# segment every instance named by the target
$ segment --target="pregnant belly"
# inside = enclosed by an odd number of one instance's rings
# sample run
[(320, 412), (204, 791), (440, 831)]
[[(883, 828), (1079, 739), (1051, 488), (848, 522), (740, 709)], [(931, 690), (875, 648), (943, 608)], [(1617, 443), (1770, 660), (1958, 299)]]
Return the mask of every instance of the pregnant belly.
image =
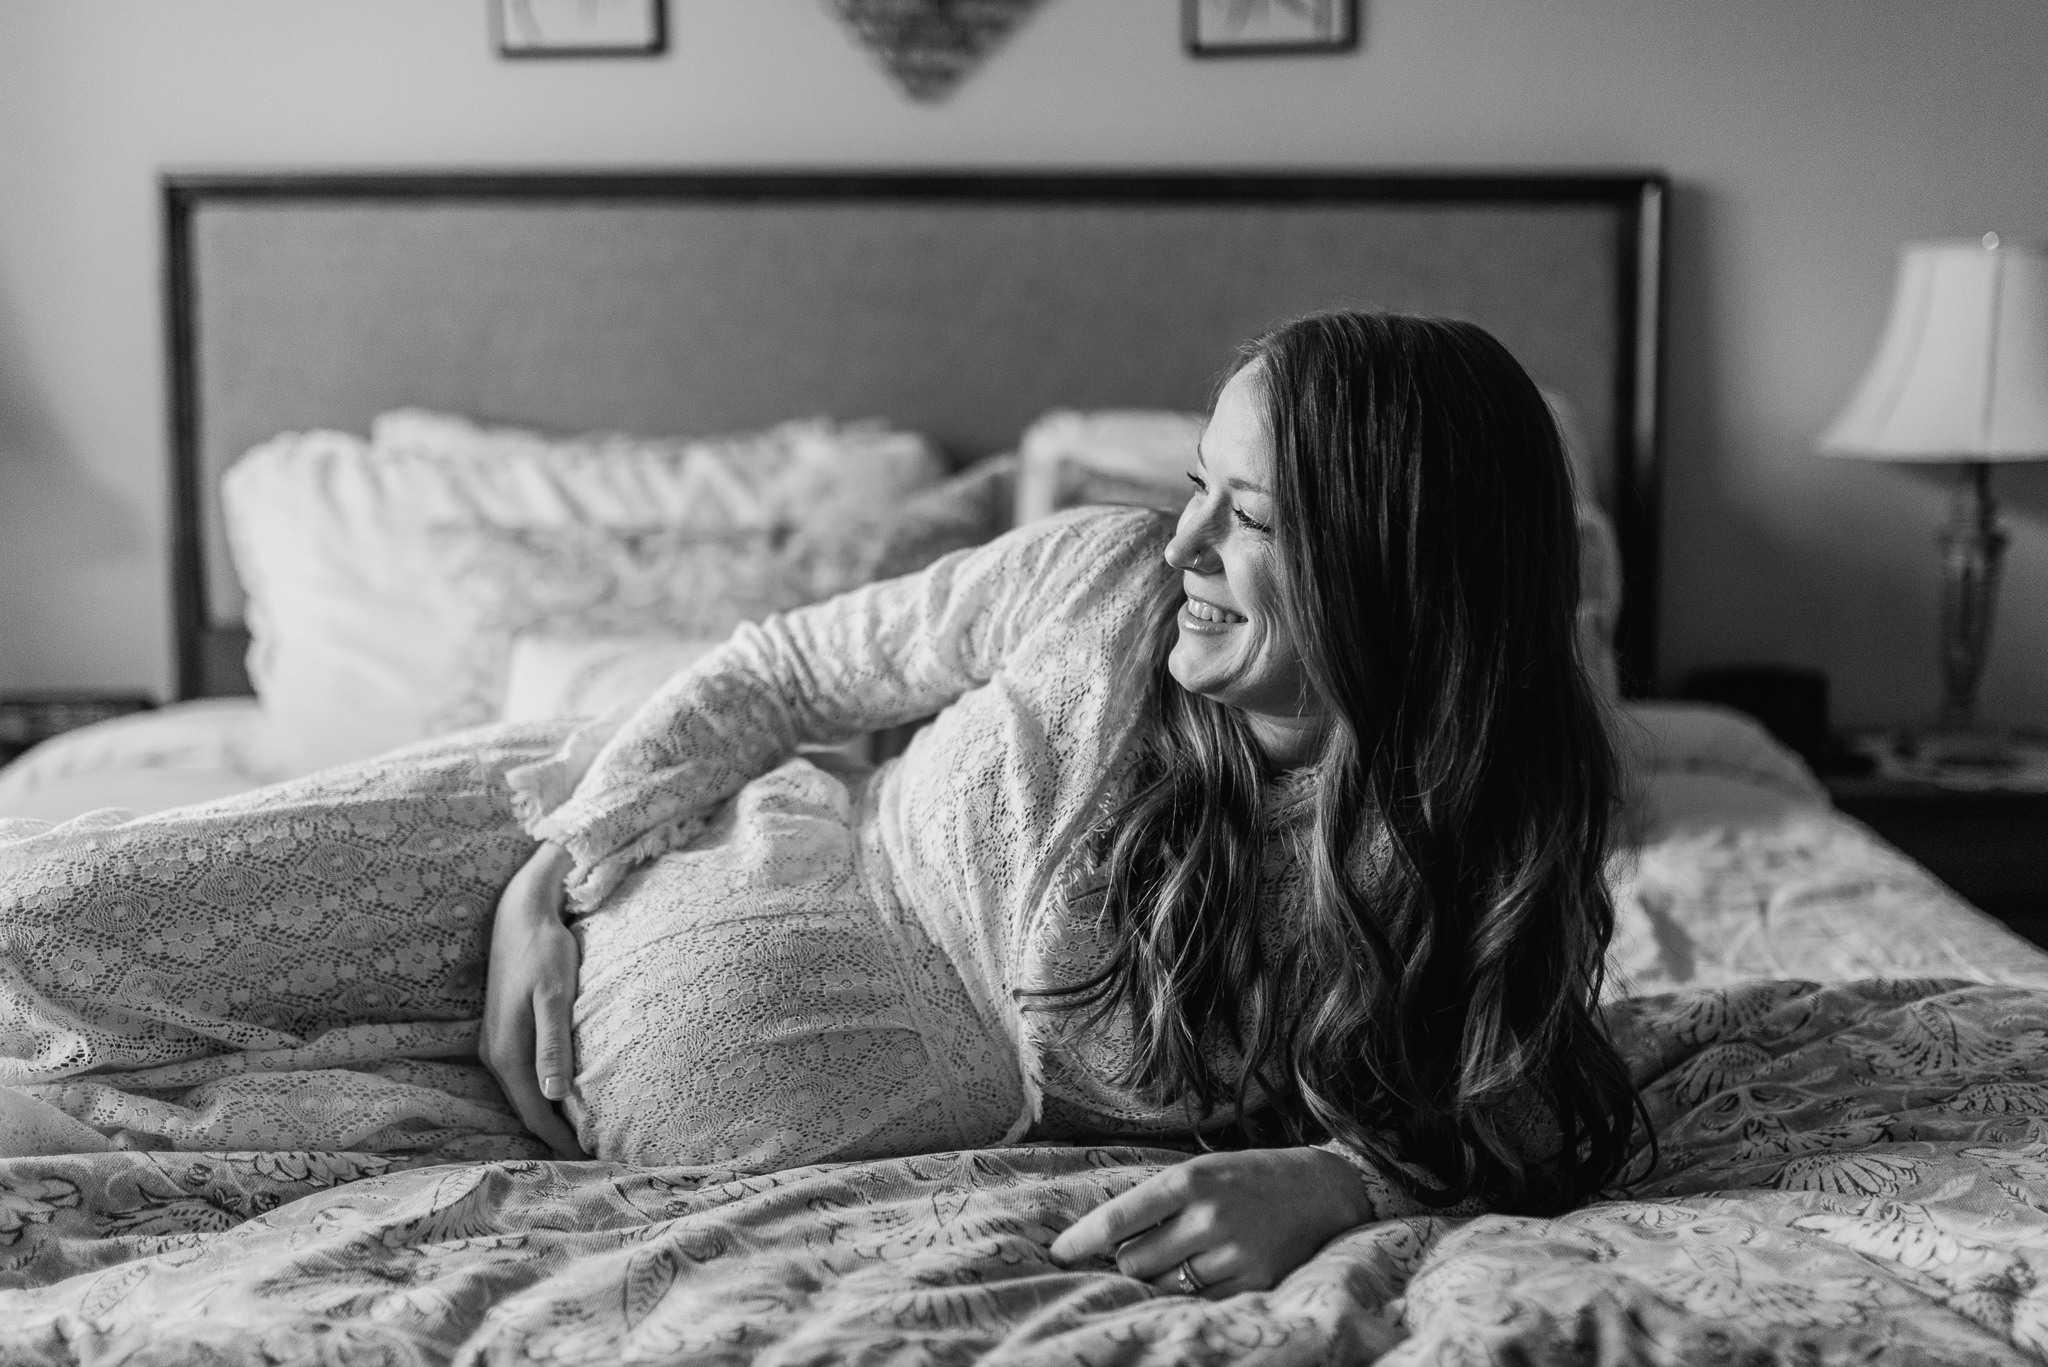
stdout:
[(854, 795), (840, 778), (800, 758), (747, 786), (697, 844), (651, 861), (575, 927), (584, 955), (576, 1012), (577, 1077), (566, 1109), (586, 1149), (601, 1159), (647, 1164), (717, 1164), (764, 1171), (812, 1163), (989, 1145), (1001, 1138), (1021, 1104), (1005, 1052), (985, 1039), (951, 965), (912, 927), (879, 913), (859, 874)]

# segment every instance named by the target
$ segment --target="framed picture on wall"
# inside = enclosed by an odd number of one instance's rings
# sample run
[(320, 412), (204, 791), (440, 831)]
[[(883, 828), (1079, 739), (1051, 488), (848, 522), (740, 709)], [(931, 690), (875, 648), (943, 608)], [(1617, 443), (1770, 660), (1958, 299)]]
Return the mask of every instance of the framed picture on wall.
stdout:
[(658, 54), (665, 49), (665, 0), (487, 0), (499, 55), (517, 58), (542, 57), (643, 56)]
[(1358, 46), (1358, 0), (1182, 0), (1183, 39), (1190, 54), (1200, 57), (1342, 52)]

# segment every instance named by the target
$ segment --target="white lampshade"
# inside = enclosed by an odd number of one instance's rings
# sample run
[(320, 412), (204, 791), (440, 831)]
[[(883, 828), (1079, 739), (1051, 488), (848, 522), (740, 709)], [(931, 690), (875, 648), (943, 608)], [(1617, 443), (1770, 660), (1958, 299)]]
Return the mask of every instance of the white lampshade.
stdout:
[(1983, 239), (1914, 243), (1903, 248), (1890, 314), (1872, 363), (1848, 405), (1822, 438), (1821, 449), (1831, 455), (1895, 461), (2020, 461), (2048, 459), (2048, 248), (2033, 244), (2001, 244), (1995, 234)]

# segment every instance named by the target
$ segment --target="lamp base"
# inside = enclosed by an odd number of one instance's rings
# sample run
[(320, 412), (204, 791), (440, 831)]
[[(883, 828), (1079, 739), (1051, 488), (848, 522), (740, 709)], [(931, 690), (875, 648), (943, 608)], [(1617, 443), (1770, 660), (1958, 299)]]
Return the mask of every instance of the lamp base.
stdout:
[(1918, 727), (1901, 730), (1894, 738), (1894, 750), (1900, 757), (1926, 764), (1978, 771), (1989, 774), (2016, 768), (2020, 758), (2009, 735), (2001, 729), (1983, 725), (1958, 725), (1953, 722), (1934, 721)]
[(2006, 767), (2014, 762), (2010, 745), (2002, 735), (1977, 720), (1976, 697), (1987, 657), (2006, 535), (1998, 528), (1988, 461), (1972, 461), (1952, 501), (1950, 520), (1938, 536), (1943, 566), (1940, 647), (1944, 698), (1935, 721), (1916, 729), (1930, 760), (1972, 767)]

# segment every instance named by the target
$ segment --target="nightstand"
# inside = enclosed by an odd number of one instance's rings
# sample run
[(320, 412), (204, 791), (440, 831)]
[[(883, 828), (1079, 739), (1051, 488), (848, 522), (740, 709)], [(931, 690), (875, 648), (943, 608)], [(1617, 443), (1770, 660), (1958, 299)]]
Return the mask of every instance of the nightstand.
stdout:
[(154, 701), (143, 694), (65, 690), (0, 694), (0, 764), (7, 763), (29, 748), (49, 738), (86, 725), (154, 707)]
[[(1879, 771), (1871, 776), (1825, 778), (1837, 808), (1867, 825), (1921, 863), (1968, 900), (2037, 943), (2048, 946), (2048, 792), (2030, 775), (2021, 775), (2006, 787), (1980, 776), (1962, 775), (1951, 781), (1903, 775), (1879, 753)], [(1866, 741), (1860, 748), (1879, 750), (1879, 743)]]

